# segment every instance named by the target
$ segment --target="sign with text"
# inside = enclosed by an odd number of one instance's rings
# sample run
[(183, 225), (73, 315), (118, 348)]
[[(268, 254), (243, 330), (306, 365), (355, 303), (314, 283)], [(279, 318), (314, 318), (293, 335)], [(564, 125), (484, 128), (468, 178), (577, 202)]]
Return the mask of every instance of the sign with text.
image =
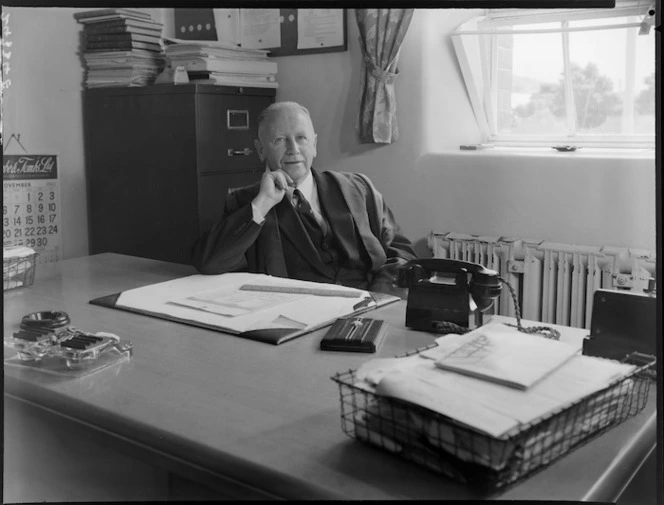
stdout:
[(21, 244), (32, 248), (39, 253), (37, 263), (45, 263), (59, 261), (61, 252), (60, 189), (58, 177), (57, 155), (42, 155), (36, 154), (12, 155), (4, 154), (3, 159), (3, 246), (13, 244)]

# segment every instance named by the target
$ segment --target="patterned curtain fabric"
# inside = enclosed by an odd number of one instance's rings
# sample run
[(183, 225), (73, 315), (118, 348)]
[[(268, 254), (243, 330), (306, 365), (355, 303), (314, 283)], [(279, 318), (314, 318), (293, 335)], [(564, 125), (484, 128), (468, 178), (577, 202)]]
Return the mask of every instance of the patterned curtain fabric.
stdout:
[(355, 14), (360, 33), (360, 42), (363, 59), (363, 70), (361, 78), (361, 94), (358, 127), (359, 138), (362, 143), (390, 143), (398, 139), (398, 128), (396, 116), (396, 101), (394, 91), (394, 81), (398, 74), (397, 65), (399, 50), (411, 21), (414, 9), (356, 9)]

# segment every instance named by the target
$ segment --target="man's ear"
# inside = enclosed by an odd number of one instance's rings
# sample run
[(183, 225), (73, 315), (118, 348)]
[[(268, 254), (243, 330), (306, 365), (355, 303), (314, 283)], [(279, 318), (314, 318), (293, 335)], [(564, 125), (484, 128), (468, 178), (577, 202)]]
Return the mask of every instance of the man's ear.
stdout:
[(313, 141), (313, 157), (316, 157), (317, 153), (317, 134), (314, 134)]
[(261, 161), (265, 161), (265, 157), (263, 147), (261, 142), (259, 139), (255, 139), (254, 142), (255, 148), (260, 160)]

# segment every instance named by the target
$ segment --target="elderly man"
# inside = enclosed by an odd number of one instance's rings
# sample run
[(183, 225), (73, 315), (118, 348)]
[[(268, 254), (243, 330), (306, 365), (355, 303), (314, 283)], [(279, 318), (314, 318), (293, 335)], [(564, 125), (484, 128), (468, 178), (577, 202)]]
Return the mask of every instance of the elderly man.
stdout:
[(369, 179), (362, 174), (325, 171), (320, 173), (312, 169), (317, 139), (309, 112), (306, 108), (294, 102), (277, 102), (265, 109), (258, 119), (258, 138), (255, 143), (259, 158), (267, 164), (261, 182), (238, 190), (227, 196), (221, 219), (194, 243), (192, 250), (193, 265), (203, 274), (217, 274), (235, 271), (246, 271), (319, 282), (334, 283), (357, 288), (403, 295), (394, 285), (397, 267), (416, 257), (409, 240), (401, 234), (392, 213)]

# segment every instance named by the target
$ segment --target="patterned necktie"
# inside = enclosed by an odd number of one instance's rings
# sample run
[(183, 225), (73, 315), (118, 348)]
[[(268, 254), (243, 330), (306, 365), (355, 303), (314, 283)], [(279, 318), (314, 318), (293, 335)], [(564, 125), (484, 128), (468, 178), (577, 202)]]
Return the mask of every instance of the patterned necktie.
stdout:
[(310, 205), (306, 199), (297, 188), (293, 192), (295, 209), (300, 215), (306, 225), (308, 223), (313, 226), (322, 231), (323, 235), (326, 235), (328, 230), (324, 220), (319, 221), (316, 217)]

